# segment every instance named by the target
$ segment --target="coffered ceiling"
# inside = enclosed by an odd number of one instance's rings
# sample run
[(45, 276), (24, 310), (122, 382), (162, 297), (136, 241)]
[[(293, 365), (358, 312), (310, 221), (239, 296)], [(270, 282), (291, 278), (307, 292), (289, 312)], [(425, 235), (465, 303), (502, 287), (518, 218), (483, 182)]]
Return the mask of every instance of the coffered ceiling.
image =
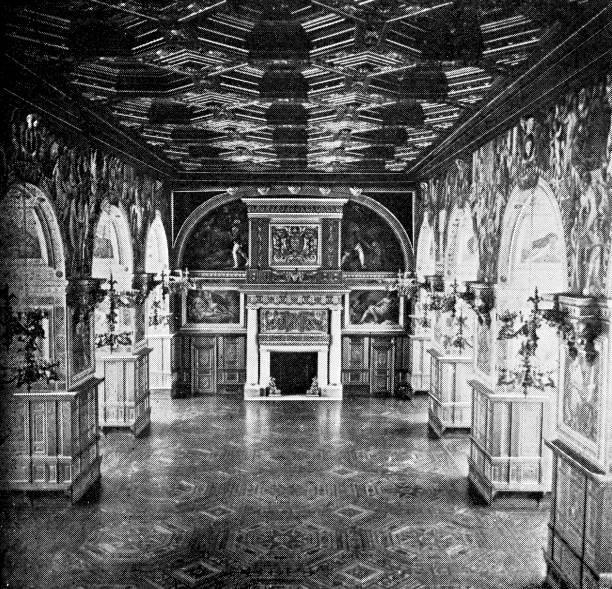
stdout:
[(134, 133), (173, 164), (178, 172), (213, 171), (261, 171), (287, 169), (340, 172), (408, 170), (467, 113), (473, 112), (493, 86), (501, 87), (520, 70), (552, 24), (582, 2), (558, 0), (132, 0), (59, 0), (51, 2), (22, 2), (9, 9), (7, 31), (11, 53), (43, 74), (73, 89), (127, 132)]

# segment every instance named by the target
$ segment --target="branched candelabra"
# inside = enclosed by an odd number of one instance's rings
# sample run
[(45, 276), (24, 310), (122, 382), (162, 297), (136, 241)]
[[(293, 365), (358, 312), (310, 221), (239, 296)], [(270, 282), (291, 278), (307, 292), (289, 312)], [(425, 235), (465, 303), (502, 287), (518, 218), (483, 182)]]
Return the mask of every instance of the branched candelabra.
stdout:
[(500, 371), (499, 384), (513, 384), (520, 380), (520, 384), (526, 397), (530, 388), (537, 388), (541, 390), (545, 387), (554, 385), (550, 373), (539, 370), (534, 367), (534, 359), (538, 346), (539, 337), (538, 332), (541, 326), (544, 314), (540, 306), (542, 299), (535, 288), (534, 295), (528, 298), (532, 306), (528, 317), (516, 330), (514, 324), (519, 314), (507, 311), (498, 317), (502, 324), (498, 336), (498, 340), (507, 340), (522, 336), (524, 339), (520, 346), (518, 354), (521, 359), (521, 366), (519, 370), (514, 370), (506, 368)]
[(122, 300), (123, 294), (116, 291), (115, 286), (118, 282), (112, 278), (112, 273), (108, 281), (109, 312), (106, 315), (106, 319), (108, 328), (108, 332), (102, 334), (98, 334), (96, 338), (96, 345), (98, 348), (105, 347), (109, 347), (112, 352), (120, 346), (131, 345), (132, 341), (132, 335), (130, 331), (116, 332), (118, 314), (117, 309), (121, 304), (128, 306), (130, 302), (129, 299)]
[(184, 271), (179, 270), (175, 270), (173, 274), (167, 274), (164, 269), (161, 274), (162, 294), (162, 298), (165, 302), (166, 297), (172, 292), (184, 292), (196, 289), (196, 284), (190, 277), (188, 269), (186, 267)]
[(22, 344), (17, 351), (23, 354), (22, 360), (15, 366), (1, 366), (0, 368), (5, 374), (2, 379), (4, 383), (15, 382), (17, 387), (25, 386), (30, 393), (33, 384), (43, 379), (48, 383), (58, 379), (58, 373), (59, 361), (51, 362), (40, 357), (40, 343), (46, 336), (43, 322), (47, 315), (45, 311), (38, 309), (15, 313), (12, 308), (12, 304), (16, 297), (10, 293), (8, 285), (3, 285), (0, 289), (0, 300), (2, 304), (2, 318), (3, 332), (2, 337), (7, 353), (15, 339)]

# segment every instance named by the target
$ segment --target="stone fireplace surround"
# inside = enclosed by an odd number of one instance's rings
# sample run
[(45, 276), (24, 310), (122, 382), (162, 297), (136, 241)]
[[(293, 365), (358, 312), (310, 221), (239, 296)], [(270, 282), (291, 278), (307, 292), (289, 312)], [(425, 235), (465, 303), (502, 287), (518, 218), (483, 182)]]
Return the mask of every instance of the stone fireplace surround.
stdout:
[[(247, 351), (246, 355), (247, 371), (244, 393), (245, 399), (258, 400), (291, 400), (302, 399), (325, 400), (342, 399), (341, 368), (341, 325), (342, 293), (327, 294), (310, 292), (274, 293), (247, 295)], [(261, 397), (261, 390), (268, 386), (270, 378), (270, 356), (272, 352), (317, 352), (317, 378), (322, 391), (322, 397), (299, 395), (284, 395), (273, 397)], [(329, 334), (297, 333), (260, 333), (258, 314), (261, 309), (270, 308), (281, 308), (302, 311), (315, 309), (330, 311)]]

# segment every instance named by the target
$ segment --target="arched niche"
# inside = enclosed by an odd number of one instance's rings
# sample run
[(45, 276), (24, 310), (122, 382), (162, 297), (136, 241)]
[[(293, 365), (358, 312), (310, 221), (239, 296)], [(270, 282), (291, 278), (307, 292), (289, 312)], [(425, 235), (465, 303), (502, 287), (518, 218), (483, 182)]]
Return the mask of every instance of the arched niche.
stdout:
[[(159, 212), (157, 212), (155, 217), (149, 228), (147, 233), (145, 253), (145, 272), (153, 274), (160, 280), (162, 272), (169, 273), (169, 251), (165, 228)], [(161, 282), (147, 297), (145, 308), (145, 332), (148, 336), (151, 332), (168, 332), (168, 325), (164, 322), (155, 324), (150, 322), (150, 315), (154, 309), (154, 303), (158, 306), (157, 313), (162, 316), (167, 316), (169, 309), (169, 297), (162, 298), (162, 287)]]
[[(567, 254), (560, 208), (549, 185), (541, 179), (534, 188), (523, 190), (517, 187), (512, 193), (505, 210), (498, 263), (499, 275), (496, 304), (498, 313), (506, 311), (519, 312), (526, 318), (531, 308), (528, 298), (533, 295), (537, 287), (539, 295), (566, 292), (568, 287)], [(558, 340), (553, 328), (543, 322), (537, 352), (538, 363), (545, 369), (555, 367), (558, 360)], [(506, 342), (500, 342), (500, 363), (516, 361), (520, 337)], [(507, 361), (502, 359), (507, 353)]]
[(431, 275), (435, 274), (435, 236), (434, 231), (427, 219), (424, 219), (420, 229), (417, 243), (416, 260), (416, 276), (419, 281), (423, 281), (425, 276)]
[[(117, 291), (132, 290), (133, 268), (133, 253), (129, 222), (125, 211), (120, 207), (103, 202), (102, 211), (95, 230), (92, 266), (92, 277), (107, 280), (112, 276)], [(107, 297), (95, 308), (95, 334), (102, 334), (108, 330), (107, 315), (109, 308), (109, 298)], [(116, 328), (117, 332), (131, 330), (132, 319), (130, 309), (126, 307), (121, 307), (118, 312), (117, 324)], [(97, 374), (101, 377), (102, 362), (98, 361), (96, 365)]]
[(454, 207), (449, 220), (444, 261), (444, 281), (449, 282), (456, 280), (460, 283), (477, 279), (479, 262), (478, 241), (474, 229), (471, 211), (467, 206), (462, 208)]
[[(0, 218), (0, 242), (2, 246), (2, 260), (0, 264), (0, 283), (8, 285), (10, 295), (17, 297), (13, 303), (15, 309), (23, 310), (36, 308), (46, 312), (42, 324), (45, 336), (39, 343), (39, 350), (43, 358), (49, 360), (66, 358), (65, 339), (57, 335), (65, 333), (65, 308), (66, 298), (65, 253), (64, 242), (55, 209), (50, 198), (43, 190), (29, 183), (18, 183), (10, 186), (6, 195), (1, 199), (2, 211)], [(59, 386), (65, 385), (66, 363), (61, 363), (59, 370)], [(10, 349), (3, 350), (11, 357), (21, 346), (15, 345)]]
[(541, 293), (565, 292), (568, 287), (567, 254), (560, 208), (549, 185), (541, 179), (535, 188), (523, 190), (516, 188), (512, 193), (505, 210), (498, 263), (499, 280), (500, 284), (514, 291), (532, 292), (536, 286)]
[(29, 281), (37, 278), (46, 282), (57, 279), (65, 279), (65, 256), (64, 243), (55, 209), (49, 197), (39, 188), (30, 184), (13, 184), (2, 201), (3, 209), (0, 219), (0, 235), (3, 248), (3, 266), (11, 273), (17, 272), (23, 276), (23, 269), (28, 267)]
[(102, 208), (102, 212), (97, 224), (94, 236), (94, 247), (92, 267), (92, 277), (97, 278), (108, 279), (111, 274), (117, 282), (116, 288), (120, 290), (132, 289), (133, 253), (129, 223), (126, 213), (119, 207), (105, 203)]
[(168, 243), (166, 233), (160, 213), (158, 211), (148, 230), (146, 242), (145, 259), (145, 272), (150, 273), (159, 274), (164, 270), (168, 271), (169, 265), (169, 254)]

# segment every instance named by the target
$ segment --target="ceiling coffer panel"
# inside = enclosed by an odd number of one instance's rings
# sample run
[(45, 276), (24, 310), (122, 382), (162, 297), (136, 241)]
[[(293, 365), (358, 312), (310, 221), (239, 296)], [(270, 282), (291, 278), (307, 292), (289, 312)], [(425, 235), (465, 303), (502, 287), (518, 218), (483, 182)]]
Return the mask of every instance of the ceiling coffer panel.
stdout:
[(60, 85), (67, 84), (116, 118), (117, 125), (129, 129), (168, 158), (180, 170), (308, 168), (327, 171), (384, 170), (400, 171), (410, 168), (453, 129), (463, 113), (475, 110), (494, 84), (498, 86), (524, 66), (531, 52), (539, 47), (544, 28), (578, 18), (575, 8), (590, 4), (583, 0), (544, 2), (528, 0), (264, 0), (58, 0), (46, 3), (24, 0), (7, 7), (6, 34), (11, 55)]

